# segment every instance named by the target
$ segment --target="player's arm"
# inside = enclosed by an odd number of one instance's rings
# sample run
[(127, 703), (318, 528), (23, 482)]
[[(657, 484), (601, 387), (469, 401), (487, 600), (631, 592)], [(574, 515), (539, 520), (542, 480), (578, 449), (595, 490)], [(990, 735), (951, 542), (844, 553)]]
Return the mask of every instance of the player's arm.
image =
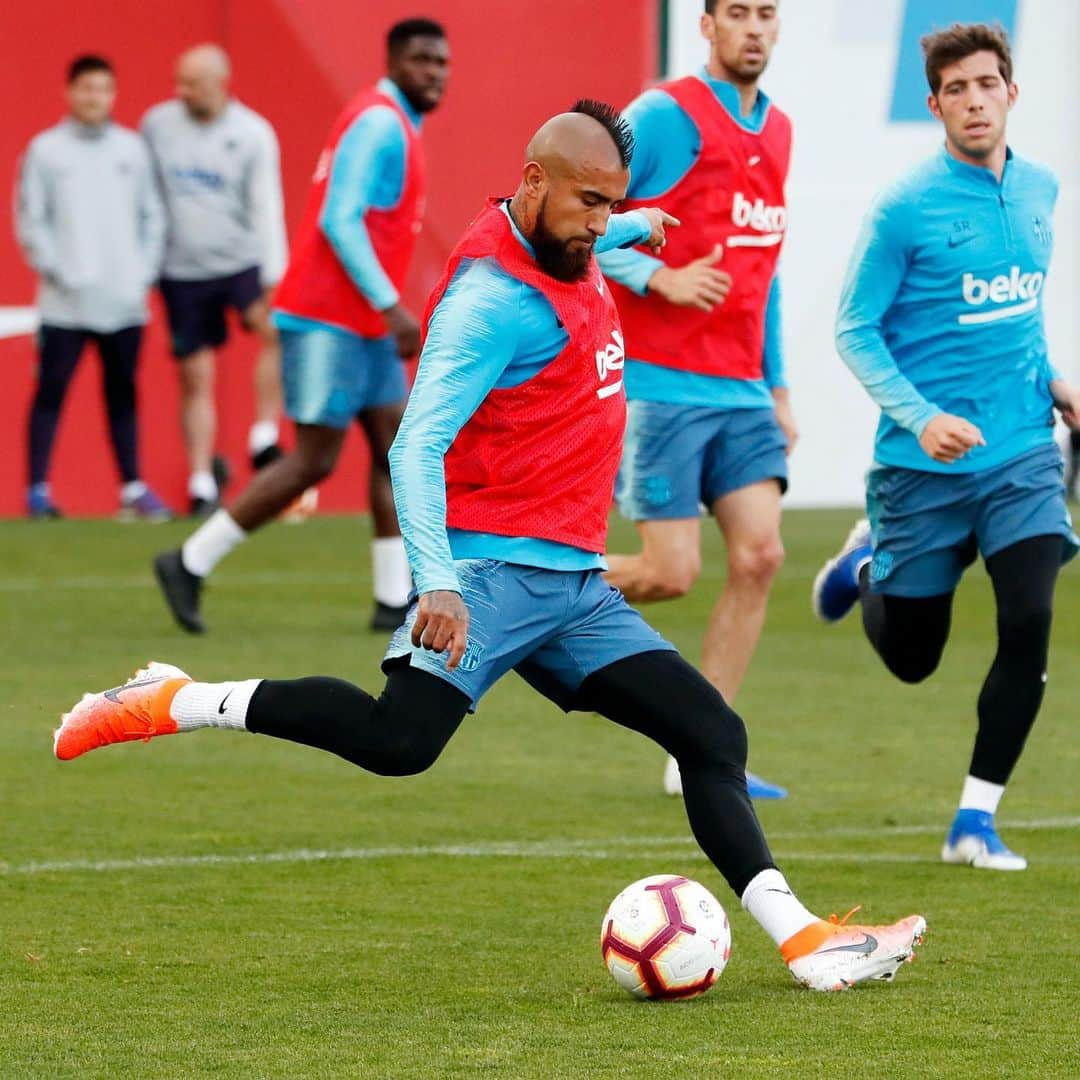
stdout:
[(449, 651), (448, 668), (456, 667), (465, 649), (468, 619), (447, 535), (444, 457), (456, 436), (494, 386), (513, 357), (517, 344), (521, 285), (483, 259), (461, 270), (432, 314), (415, 381), (399, 431), (389, 453), (395, 505), (420, 604), (413, 630), (413, 644), (438, 651)]
[[(664, 91), (650, 89), (629, 105), (624, 114), (633, 132), (635, 140), (628, 197), (662, 203), (662, 196), (683, 178), (696, 161), (699, 139), (697, 129), (685, 111)], [(652, 292), (679, 306), (691, 306), (707, 312), (725, 299), (731, 285), (731, 276), (717, 267), (724, 253), (722, 247), (717, 246), (705, 256), (680, 267), (669, 267), (656, 256), (660, 247), (654, 247), (652, 255), (635, 249), (609, 251), (597, 256), (604, 274), (642, 296)]]
[(865, 218), (849, 263), (836, 322), (836, 344), (841, 356), (881, 410), (900, 426), (913, 433), (928, 456), (942, 463), (955, 461), (984, 440), (979, 429), (964, 418), (948, 414), (926, 399), (900, 370), (885, 341), (883, 331), (883, 320), (898, 293), (908, 268), (910, 230), (904, 221), (904, 205), (885, 198), (878, 201)]
[(137, 211), (138, 221), (138, 231), (145, 268), (145, 280), (148, 287), (158, 279), (164, 255), (167, 221), (150, 154), (144, 143), (140, 143), (141, 159), (141, 174), (139, 178)]
[(57, 252), (50, 186), (46, 168), (40, 158), (40, 152), (32, 142), (20, 162), (15, 211), (16, 236), (27, 262), (41, 277), (59, 282), (61, 278), (59, 260)]
[(781, 306), (781, 287), (778, 273), (773, 276), (766, 304), (764, 325), (763, 378), (773, 398), (776, 418), (787, 440), (786, 453), (791, 454), (799, 436), (790, 400), (790, 394), (785, 375), (782, 335)]
[(404, 358), (415, 355), (420, 345), (419, 323), (401, 303), (399, 294), (377, 258), (363, 218), (368, 209), (389, 209), (400, 199), (404, 184), (407, 146), (400, 119), (390, 107), (377, 106), (363, 112), (342, 136), (335, 150), (323, 208), (320, 218), (320, 227), (353, 283), (373, 308), (381, 312), (397, 341), (399, 354)]
[(280, 165), (280, 154), (278, 140), (270, 124), (263, 122), (258, 125), (258, 134), (249, 181), (249, 199), (254, 230), (259, 240), (260, 256), (260, 279), (264, 289), (271, 289), (283, 276), (287, 261), (287, 245)]
[(680, 225), (678, 220), (659, 207), (647, 207), (623, 213), (615, 213), (610, 216), (605, 234), (597, 239), (594, 250), (597, 255), (613, 250), (630, 248), (636, 245), (646, 245), (658, 252), (666, 242), (666, 228)]

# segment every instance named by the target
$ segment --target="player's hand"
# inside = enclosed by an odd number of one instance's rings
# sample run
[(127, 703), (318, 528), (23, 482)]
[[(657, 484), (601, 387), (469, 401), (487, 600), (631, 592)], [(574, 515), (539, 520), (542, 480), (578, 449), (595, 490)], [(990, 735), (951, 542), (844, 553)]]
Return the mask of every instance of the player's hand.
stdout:
[(1050, 382), (1050, 389), (1055, 405), (1059, 411), (1063, 421), (1072, 430), (1080, 430), (1080, 390), (1060, 379)]
[(715, 306), (724, 302), (732, 285), (732, 275), (716, 268), (723, 256), (724, 250), (722, 244), (716, 244), (710, 253), (679, 268), (659, 267), (648, 281), (648, 290), (659, 295), (674, 305), (695, 308), (704, 312), (711, 312)]
[(794, 416), (790, 401), (790, 395), (787, 387), (776, 387), (772, 391), (776, 419), (787, 441), (785, 454), (790, 456), (799, 437), (799, 433)]
[(941, 412), (928, 423), (919, 439), (921, 447), (932, 459), (944, 463), (951, 463), (959, 459), (975, 446), (987, 444), (978, 427), (961, 417)]
[(395, 338), (399, 357), (404, 360), (416, 356), (420, 348), (420, 328), (419, 324), (412, 314), (400, 303), (382, 312), (388, 328)]
[(644, 242), (650, 249), (657, 256), (666, 243), (665, 227), (669, 225), (678, 226), (682, 223), (679, 220), (658, 207), (639, 208), (639, 212), (645, 215), (649, 222), (652, 230), (649, 236)]
[(469, 622), (468, 610), (460, 594), (452, 591), (433, 591), (421, 595), (418, 602), (418, 611), (411, 635), (412, 644), (438, 653), (449, 652), (447, 668), (454, 671), (465, 652)]

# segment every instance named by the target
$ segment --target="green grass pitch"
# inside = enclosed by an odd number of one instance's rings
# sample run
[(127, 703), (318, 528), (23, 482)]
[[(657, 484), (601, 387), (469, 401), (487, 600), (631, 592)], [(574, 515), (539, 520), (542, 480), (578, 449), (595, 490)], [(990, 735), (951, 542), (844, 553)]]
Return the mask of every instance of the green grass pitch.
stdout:
[[(85, 690), (114, 686), (150, 657), (176, 663), (202, 679), (339, 673), (375, 689), (382, 641), (365, 629), (370, 606), (366, 520), (344, 517), (270, 529), (224, 563), (206, 595), (211, 634), (198, 640), (173, 629), (150, 579), (149, 556), (183, 537), (188, 526), (120, 526), (108, 522), (0, 523), (3, 660), (0, 862), (0, 1077), (786, 1077), (1077, 1077), (1080, 772), (1080, 571), (1066, 570), (1059, 588), (1047, 700), (999, 816), (1005, 839), (1032, 861), (1026, 874), (989, 874), (940, 865), (937, 857), (971, 751), (975, 696), (993, 651), (991, 592), (982, 569), (972, 570), (959, 593), (953, 637), (938, 675), (915, 689), (889, 679), (852, 620), (828, 629), (812, 620), (807, 593), (817, 566), (847, 532), (848, 512), (789, 512), (784, 523), (788, 560), (775, 592), (763, 641), (738, 704), (750, 730), (752, 769), (791, 788), (789, 801), (758, 806), (780, 863), (805, 901), (823, 914), (863, 904), (862, 917), (883, 922), (918, 910), (929, 918), (928, 942), (894, 983), (833, 996), (802, 992), (690, 839), (680, 803), (660, 795), (661, 752), (593, 715), (565, 716), (511, 675), (495, 688), (426, 776), (382, 780), (313, 750), (219, 730), (108, 749), (64, 766), (52, 760), (50, 734), (58, 715)], [(610, 899), (629, 881), (656, 872), (686, 873), (713, 888), (733, 919), (733, 958), (714, 990), (696, 1002), (635, 1003), (608, 978), (598, 951), (599, 921)], [(706, 527), (706, 570), (689, 598), (649, 609), (654, 623), (696, 661), (703, 622), (724, 574), (721, 543)], [(630, 547), (633, 530), (615, 521), (613, 549)]]

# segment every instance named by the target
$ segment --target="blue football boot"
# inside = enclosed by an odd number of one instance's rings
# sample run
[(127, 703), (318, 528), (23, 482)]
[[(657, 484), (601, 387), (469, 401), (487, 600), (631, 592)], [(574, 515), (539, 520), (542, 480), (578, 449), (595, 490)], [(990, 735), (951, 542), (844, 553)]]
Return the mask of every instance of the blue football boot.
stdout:
[(872, 558), (870, 527), (867, 519), (863, 518), (856, 522), (839, 552), (825, 563), (815, 579), (812, 589), (812, 605), (815, 615), (824, 622), (836, 622), (843, 618), (857, 602), (859, 595), (859, 568)]

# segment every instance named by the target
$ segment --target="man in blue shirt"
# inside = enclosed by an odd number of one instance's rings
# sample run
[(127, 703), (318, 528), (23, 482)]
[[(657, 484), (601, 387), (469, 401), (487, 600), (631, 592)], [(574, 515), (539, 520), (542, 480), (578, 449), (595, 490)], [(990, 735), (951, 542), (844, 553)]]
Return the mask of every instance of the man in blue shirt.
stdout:
[(1057, 181), (1047, 169), (1016, 156), (1006, 145), (1006, 118), (1017, 97), (1006, 34), (982, 24), (958, 25), (923, 39), (931, 112), (945, 125), (945, 148), (884, 191), (866, 218), (851, 261), (836, 325), (839, 353), (882, 410), (867, 488), (868, 519), (858, 522), (838, 555), (827, 563), (814, 583), (814, 610), (826, 622), (838, 621), (860, 600), (866, 634), (892, 673), (907, 683), (919, 682), (935, 671), (948, 636), (954, 591), (965, 568), (981, 551), (993, 584), (997, 606), (998, 651), (978, 700), (978, 732), (958, 811), (943, 849), (943, 861), (999, 870), (1024, 870), (1027, 861), (1004, 846), (994, 828), (994, 814), (1037, 713), (1044, 690), (1054, 587), (1060, 566), (1078, 550), (1064, 498), (1062, 457), (1053, 437), (1053, 408), (1074, 429), (1080, 426), (1080, 392), (1064, 382), (1048, 360), (1040, 297), (1050, 260)]
[[(636, 139), (629, 199), (659, 201), (685, 225), (662, 259), (640, 250), (612, 251), (598, 256), (603, 273), (624, 287), (617, 295), (626, 335), (625, 376), (629, 415), (618, 497), (620, 510), (637, 525), (643, 544), (639, 554), (610, 556), (608, 580), (636, 603), (684, 596), (700, 572), (701, 505), (714, 517), (725, 539), (728, 567), (726, 581), (705, 629), (701, 670), (731, 703), (735, 700), (763, 629), (769, 593), (784, 556), (780, 535), (781, 495), (787, 484), (786, 457), (798, 439), (783, 370), (779, 280), (774, 271), (787, 223), (783, 191), (788, 165), (790, 121), (758, 87), (780, 30), (775, 0), (706, 0), (700, 26), (710, 51), (708, 64), (692, 77), (647, 90), (625, 110)], [(748, 773), (751, 794), (758, 798), (783, 798), (785, 790)], [(663, 789), (672, 796), (682, 792), (677, 764), (668, 756)]]
[(280, 333), (285, 411), (296, 425), (296, 448), (264, 467), (228, 509), (218, 509), (179, 549), (160, 553), (153, 564), (164, 596), (179, 626), (195, 634), (206, 630), (200, 607), (202, 583), (224, 557), (334, 471), (349, 428), (360, 425), (371, 449), (370, 500), (373, 523), (372, 557), (374, 604), (372, 630), (394, 630), (404, 618), (412, 580), (394, 509), (387, 456), (403, 412), (408, 389), (401, 360), (415, 355), (419, 347), (419, 325), (400, 297), (423, 211), (423, 160), (419, 136), (424, 115), (439, 106), (449, 75), (449, 47), (443, 27), (428, 19), (408, 19), (394, 25), (387, 34), (387, 74), (372, 91), (362, 91), (334, 125), (315, 171), (306, 211), (294, 243), (292, 260), (275, 297), (274, 321)]
[(339, 678), (196, 683), (172, 665), (152, 664), (122, 687), (87, 696), (62, 718), (53, 753), (64, 762), (106, 745), (215, 727), (252, 732), (324, 749), (379, 775), (411, 775), (428, 769), (489, 687), (512, 669), (563, 709), (593, 711), (654, 739), (680, 759), (685, 785), (685, 807), (697, 840), (751, 915), (772, 939), (796, 981), (815, 990), (841, 990), (860, 982), (891, 979), (921, 940), (927, 921), (917, 914), (882, 927), (819, 919), (802, 904), (773, 860), (745, 786), (746, 734), (742, 721), (713, 686), (680, 657), (601, 576), (608, 511), (619, 461), (625, 410), (619, 316), (592, 255), (605, 244), (642, 242), (659, 250), (674, 219), (653, 207), (612, 220), (611, 207), (625, 197), (632, 136), (617, 111), (587, 99), (544, 124), (529, 143), (518, 189), (509, 200), (490, 200), (458, 244), (432, 297), (417, 379), (391, 459), (395, 493), (418, 592), (383, 661), (387, 682), (378, 699)]

